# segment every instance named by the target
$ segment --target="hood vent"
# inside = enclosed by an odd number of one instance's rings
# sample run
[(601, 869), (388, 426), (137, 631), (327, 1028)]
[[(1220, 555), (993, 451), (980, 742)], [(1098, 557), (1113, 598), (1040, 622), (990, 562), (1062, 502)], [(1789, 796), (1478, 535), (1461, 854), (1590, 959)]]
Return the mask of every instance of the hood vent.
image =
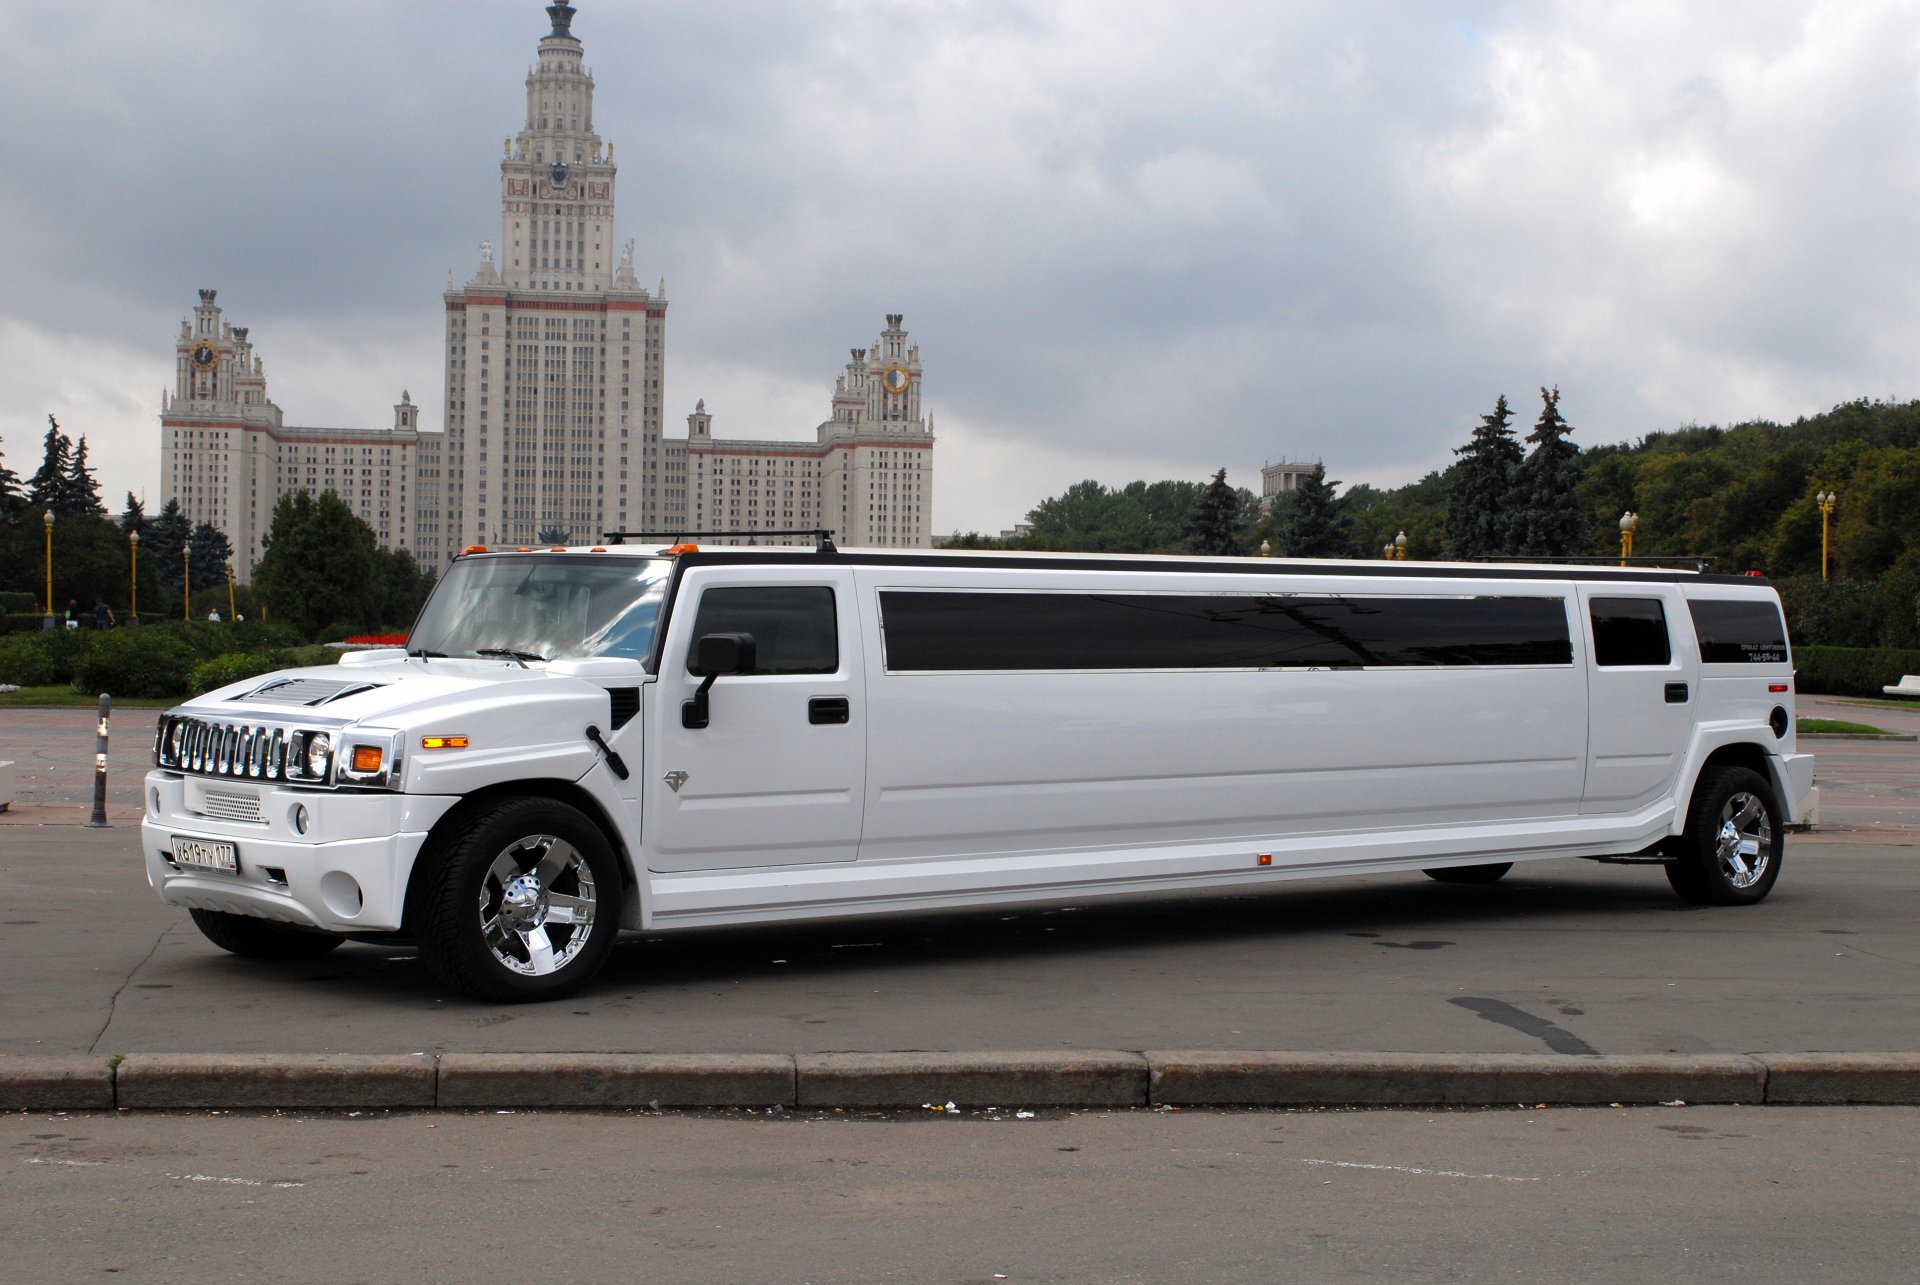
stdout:
[(376, 688), (381, 685), (363, 680), (331, 680), (310, 678), (273, 680), (249, 692), (231, 699), (314, 707)]

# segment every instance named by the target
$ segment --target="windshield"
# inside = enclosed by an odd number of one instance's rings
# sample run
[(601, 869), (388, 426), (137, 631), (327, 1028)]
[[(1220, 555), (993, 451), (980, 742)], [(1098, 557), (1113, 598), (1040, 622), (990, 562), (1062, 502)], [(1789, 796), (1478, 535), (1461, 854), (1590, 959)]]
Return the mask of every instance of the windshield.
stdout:
[(533, 660), (610, 656), (643, 660), (648, 656), (672, 564), (669, 559), (590, 554), (572, 556), (544, 553), (523, 557), (472, 557), (455, 560), (435, 589), (408, 639), (408, 650), (432, 656), (469, 657), (483, 656)]

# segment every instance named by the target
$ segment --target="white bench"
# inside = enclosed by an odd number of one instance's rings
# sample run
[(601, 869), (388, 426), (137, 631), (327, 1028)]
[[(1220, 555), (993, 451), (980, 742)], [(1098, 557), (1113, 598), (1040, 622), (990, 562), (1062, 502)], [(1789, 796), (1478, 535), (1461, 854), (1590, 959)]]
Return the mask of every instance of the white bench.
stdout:
[(1920, 697), (1920, 675), (1904, 675), (1898, 684), (1884, 686), (1883, 691), (1889, 695)]

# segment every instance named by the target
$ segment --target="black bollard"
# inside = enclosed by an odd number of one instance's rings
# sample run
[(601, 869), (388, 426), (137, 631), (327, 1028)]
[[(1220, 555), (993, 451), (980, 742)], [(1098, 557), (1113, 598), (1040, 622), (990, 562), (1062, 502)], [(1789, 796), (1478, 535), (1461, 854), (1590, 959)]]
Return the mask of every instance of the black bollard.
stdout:
[(106, 804), (106, 769), (108, 745), (108, 722), (111, 705), (111, 696), (103, 692), (99, 697), (93, 806), (87, 826), (91, 828), (104, 828), (108, 826), (105, 808)]

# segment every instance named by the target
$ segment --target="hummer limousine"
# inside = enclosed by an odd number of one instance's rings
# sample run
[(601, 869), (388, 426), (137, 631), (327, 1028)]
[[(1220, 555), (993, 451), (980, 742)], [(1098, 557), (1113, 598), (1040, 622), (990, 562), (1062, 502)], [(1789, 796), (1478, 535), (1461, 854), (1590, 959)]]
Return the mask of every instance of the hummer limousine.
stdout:
[(216, 945), (243, 957), (316, 955), (350, 938), (409, 939), (445, 983), (495, 1001), (555, 998), (588, 983), (620, 932), (1243, 885), (1408, 870), (1451, 882), (1491, 883), (1518, 862), (1560, 857), (1657, 864), (1685, 900), (1738, 906), (1765, 898), (1780, 874), (1785, 834), (1812, 782), (1812, 756), (1796, 752), (1793, 673), (1778, 594), (1758, 579), (1639, 568), (840, 550), (823, 533), (808, 547), (619, 541), (559, 549), (471, 550), (451, 563), (402, 647), (345, 654), (339, 664), (254, 677), (196, 698), (159, 716), (141, 836), (148, 880)]

